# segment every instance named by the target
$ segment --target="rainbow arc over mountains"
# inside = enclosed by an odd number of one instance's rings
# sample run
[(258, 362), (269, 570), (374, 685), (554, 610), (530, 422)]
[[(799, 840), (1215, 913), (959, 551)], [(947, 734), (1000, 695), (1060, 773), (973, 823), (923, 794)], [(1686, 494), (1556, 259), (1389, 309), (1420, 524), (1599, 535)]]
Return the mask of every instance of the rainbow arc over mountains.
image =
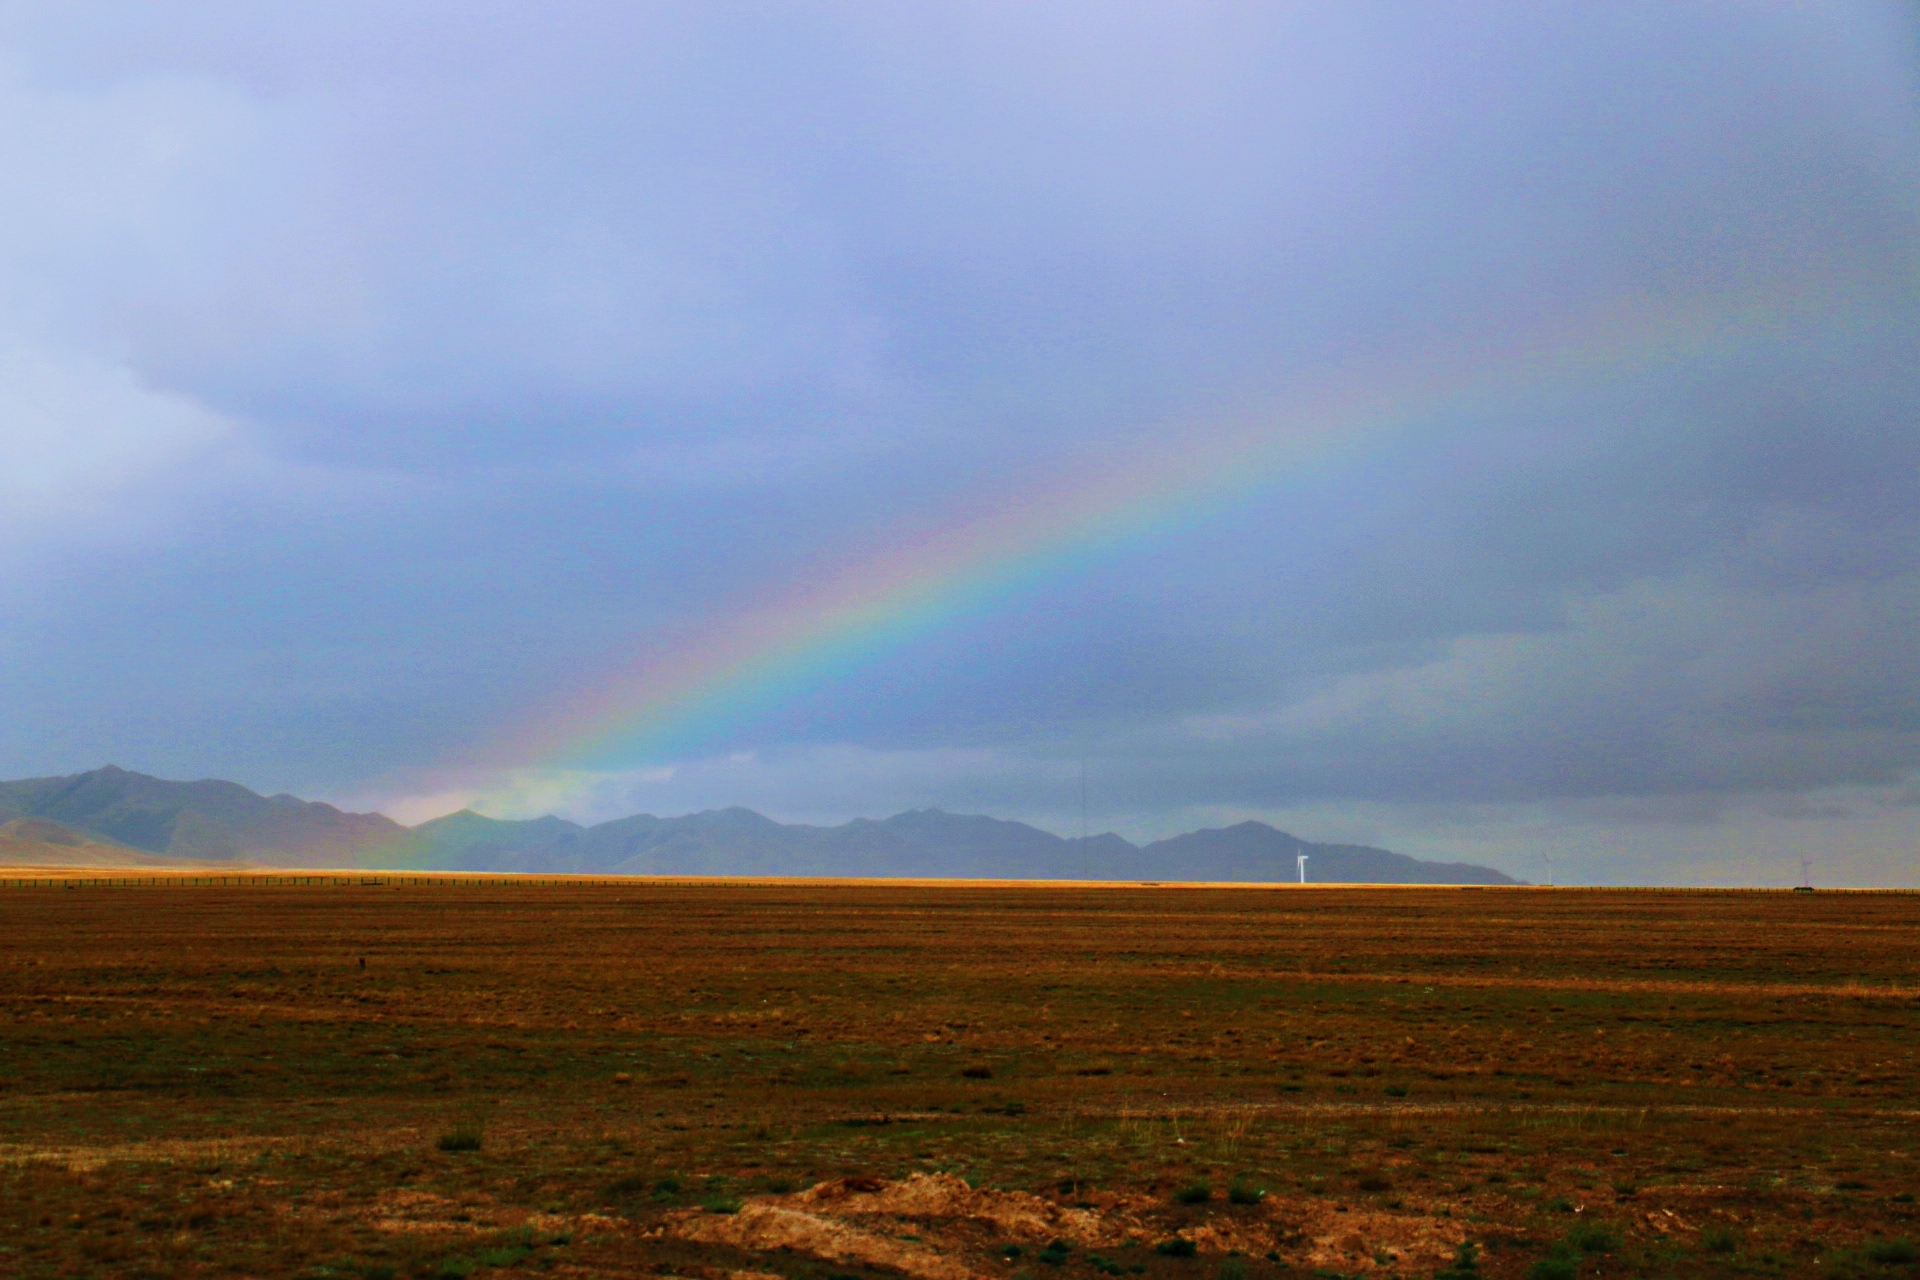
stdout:
[(912, 638), (995, 605), (1099, 557), (1134, 546), (1352, 459), (1375, 455), (1444, 418), (1511, 412), (1530, 396), (1667, 365), (1712, 360), (1782, 331), (1810, 308), (1776, 299), (1764, 305), (1618, 309), (1518, 339), (1472, 342), (1407, 358), (1354, 365), (1273, 407), (1239, 410), (1205, 427), (1187, 425), (1089, 465), (1071, 477), (1000, 490), (928, 530), (809, 580), (741, 603), (671, 647), (608, 672), (504, 735), (490, 755), (505, 769), (609, 771), (680, 759), (807, 691), (839, 681)]

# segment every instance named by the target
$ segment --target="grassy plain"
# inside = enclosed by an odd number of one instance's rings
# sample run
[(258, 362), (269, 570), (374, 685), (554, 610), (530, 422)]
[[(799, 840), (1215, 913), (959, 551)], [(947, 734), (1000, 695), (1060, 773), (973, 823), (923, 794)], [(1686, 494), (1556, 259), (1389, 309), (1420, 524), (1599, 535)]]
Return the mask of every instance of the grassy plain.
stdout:
[(270, 1276), (661, 1275), (846, 1280), (851, 1277), (1250, 1280), (1287, 1276), (1908, 1276), (1916, 1270), (1915, 1054), (1920, 971), (1920, 896), (1504, 890), (667, 883), (421, 884), (351, 876), (326, 883), (0, 888), (0, 1276)]

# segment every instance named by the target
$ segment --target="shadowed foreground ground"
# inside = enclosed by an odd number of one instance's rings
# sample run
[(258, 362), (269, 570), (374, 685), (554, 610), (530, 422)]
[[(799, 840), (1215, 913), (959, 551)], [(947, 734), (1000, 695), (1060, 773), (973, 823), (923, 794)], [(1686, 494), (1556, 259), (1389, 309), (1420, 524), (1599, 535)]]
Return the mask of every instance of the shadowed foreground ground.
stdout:
[(1914, 1275), (1914, 1004), (1920, 985), (1920, 897), (1513, 890), (1100, 888), (787, 884), (449, 885), (351, 880), (0, 890), (0, 1275), (444, 1276), (510, 1274), (844, 1277), (1176, 1277), (1241, 1280), (1291, 1275), (1612, 1276)]

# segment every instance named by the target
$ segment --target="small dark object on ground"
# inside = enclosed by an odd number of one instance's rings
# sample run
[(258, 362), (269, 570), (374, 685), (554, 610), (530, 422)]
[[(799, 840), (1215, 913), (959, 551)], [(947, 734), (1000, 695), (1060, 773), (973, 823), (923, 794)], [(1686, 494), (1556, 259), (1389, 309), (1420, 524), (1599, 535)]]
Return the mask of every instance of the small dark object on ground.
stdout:
[(480, 1125), (472, 1123), (464, 1123), (456, 1125), (450, 1130), (439, 1137), (436, 1144), (439, 1150), (446, 1152), (468, 1152), (481, 1150), (483, 1143), (483, 1131)]
[(1156, 1253), (1169, 1257), (1188, 1258), (1197, 1255), (1197, 1246), (1193, 1241), (1183, 1238), (1175, 1238), (1163, 1242), (1156, 1246)]
[(1903, 1238), (1873, 1243), (1867, 1247), (1866, 1254), (1870, 1261), (1881, 1265), (1911, 1264), (1920, 1259), (1920, 1252), (1911, 1242)]
[(981, 1065), (965, 1067), (960, 1073), (963, 1078), (972, 1079), (991, 1079), (993, 1073), (989, 1067)]
[(1185, 1205), (1191, 1205), (1205, 1203), (1211, 1200), (1213, 1194), (1211, 1186), (1204, 1182), (1194, 1182), (1180, 1189), (1173, 1195), (1176, 1202)]

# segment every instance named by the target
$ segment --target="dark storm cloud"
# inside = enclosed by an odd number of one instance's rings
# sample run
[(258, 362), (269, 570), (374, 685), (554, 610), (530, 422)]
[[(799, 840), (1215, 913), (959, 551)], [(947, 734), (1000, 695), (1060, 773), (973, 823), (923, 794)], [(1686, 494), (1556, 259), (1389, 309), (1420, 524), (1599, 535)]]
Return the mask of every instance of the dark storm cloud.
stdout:
[(1462, 408), (919, 640), (842, 683), (778, 708), (669, 774), (528, 782), (528, 796), (568, 806), (807, 801), (868, 813), (923, 801), (1044, 812), (1077, 755), (1097, 751), (1118, 813), (1144, 830), (1187, 813), (1340, 802), (1434, 806), (1705, 798), (1901, 784), (1918, 765), (1914, 665), (1920, 154), (1913, 33), (1902, 8), (1055, 6), (277, 6), (271, 10), (85, 5), (0, 8), (0, 106), (10, 115), (0, 227), (0, 433), (18, 464), (1, 481), (7, 774), (120, 764), (338, 794), (398, 788), (641, 645), (784, 582), (862, 557), (1019, 474), (1060, 474), (1142, 436), (1174, 445), (1238, 406), (1280, 405), (1331, 369), (1477, 336), (1516, 343), (1592, 311), (1779, 312), (1761, 338), (1686, 348)]

